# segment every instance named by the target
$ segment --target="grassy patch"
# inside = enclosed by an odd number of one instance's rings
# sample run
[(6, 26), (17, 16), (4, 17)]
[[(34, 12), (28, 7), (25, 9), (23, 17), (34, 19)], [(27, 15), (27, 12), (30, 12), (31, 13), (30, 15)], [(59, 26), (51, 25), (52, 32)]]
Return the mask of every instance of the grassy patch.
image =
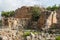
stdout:
[(24, 32), (24, 35), (23, 36), (25, 37), (30, 35), (30, 32)]
[(57, 35), (56, 40), (60, 40), (60, 36), (58, 36)]
[(31, 33), (36, 34), (41, 33), (39, 32), (36, 31), (36, 32), (28, 30), (26, 31), (25, 31), (23, 35), (24, 37), (29, 36), (30, 36)]

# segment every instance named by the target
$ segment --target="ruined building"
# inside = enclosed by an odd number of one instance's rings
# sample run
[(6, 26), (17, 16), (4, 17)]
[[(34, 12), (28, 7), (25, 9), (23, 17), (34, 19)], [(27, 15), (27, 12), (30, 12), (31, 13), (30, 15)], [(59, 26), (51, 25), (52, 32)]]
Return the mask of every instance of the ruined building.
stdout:
[[(36, 28), (40, 28), (39, 29), (43, 27), (43, 28), (48, 27), (48, 28), (53, 24), (57, 24), (58, 27), (59, 25), (59, 21), (57, 21), (57, 18), (59, 20), (59, 14), (60, 16), (59, 12), (60, 14), (59, 10), (55, 11), (48, 11), (44, 9), (45, 10), (41, 10), (43, 9), (42, 7), (40, 11), (41, 11), (41, 13), (38, 20), (36, 21), (32, 21), (32, 15), (31, 11), (33, 7), (29, 7), (23, 6), (23, 7), (16, 9), (15, 12), (14, 17), (10, 18), (9, 17), (7, 22), (10, 28), (10, 26), (14, 27), (13, 26), (25, 27), (23, 28), (29, 27), (27, 28), (31, 27), (32, 27), (32, 28), (36, 26)], [(3, 22), (4, 22), (4, 21), (3, 20)], [(5, 21), (5, 23), (6, 23), (6, 22)]]
[[(36, 27), (38, 28), (37, 26), (38, 26), (37, 23), (38, 23), (37, 21), (34, 21), (32, 19), (33, 16), (32, 16), (34, 14), (31, 12), (32, 11), (33, 7), (26, 7), (26, 6), (24, 6), (15, 10), (15, 15), (14, 15), (14, 18), (22, 19), (24, 24), (23, 25), (25, 24), (26, 25), (26, 27), (30, 28), (29, 27), (36, 28)], [(39, 11), (44, 11), (44, 10), (42, 10), (43, 8), (40, 8), (40, 10)], [(25, 20), (25, 23), (24, 23)], [(27, 22), (28, 22), (28, 23)], [(26, 23), (26, 24), (25, 23)]]

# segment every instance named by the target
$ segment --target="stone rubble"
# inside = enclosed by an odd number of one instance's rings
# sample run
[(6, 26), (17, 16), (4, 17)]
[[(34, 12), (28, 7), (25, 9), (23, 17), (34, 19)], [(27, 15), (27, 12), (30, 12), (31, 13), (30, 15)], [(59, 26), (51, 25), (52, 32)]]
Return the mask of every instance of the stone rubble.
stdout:
[(55, 40), (55, 35), (53, 34), (42, 33), (40, 34), (35, 34), (31, 33), (31, 35), (26, 37), (27, 40)]
[[(2, 39), (3, 40), (18, 40), (16, 39), (21, 40), (19, 39), (20, 35), (16, 30), (12, 30), (8, 29), (10, 30), (6, 29), (2, 29), (0, 32), (0, 36)], [(19, 36), (17, 36), (18, 33)]]

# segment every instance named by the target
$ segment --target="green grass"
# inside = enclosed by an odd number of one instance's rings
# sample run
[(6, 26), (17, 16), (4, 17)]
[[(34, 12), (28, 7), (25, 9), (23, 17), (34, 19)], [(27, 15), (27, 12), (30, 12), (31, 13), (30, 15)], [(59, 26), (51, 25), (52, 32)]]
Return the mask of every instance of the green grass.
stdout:
[(60, 36), (58, 36), (57, 35), (56, 40), (60, 40)]
[[(24, 32), (23, 36), (26, 37), (26, 36), (30, 36), (31, 33), (30, 29), (28, 32), (28, 30)], [(41, 32), (32, 32), (33, 34), (37, 34)]]
[(24, 32), (24, 35), (23, 36), (25, 37), (30, 35), (30, 32)]

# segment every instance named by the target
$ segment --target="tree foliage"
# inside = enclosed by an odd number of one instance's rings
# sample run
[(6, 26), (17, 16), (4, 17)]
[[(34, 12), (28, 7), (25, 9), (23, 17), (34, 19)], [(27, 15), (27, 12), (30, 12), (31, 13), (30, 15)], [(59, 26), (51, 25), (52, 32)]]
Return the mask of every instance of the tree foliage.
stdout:
[(7, 17), (12, 17), (14, 15), (14, 11), (7, 11), (9, 12), (2, 11), (1, 15)]
[(52, 6), (47, 7), (46, 9), (51, 11), (58, 10), (60, 7), (60, 6), (59, 6), (53, 5), (55, 6), (50, 7)]
[(37, 21), (40, 15), (40, 8), (38, 7), (33, 7), (32, 12), (33, 13), (32, 18), (34, 21)]

